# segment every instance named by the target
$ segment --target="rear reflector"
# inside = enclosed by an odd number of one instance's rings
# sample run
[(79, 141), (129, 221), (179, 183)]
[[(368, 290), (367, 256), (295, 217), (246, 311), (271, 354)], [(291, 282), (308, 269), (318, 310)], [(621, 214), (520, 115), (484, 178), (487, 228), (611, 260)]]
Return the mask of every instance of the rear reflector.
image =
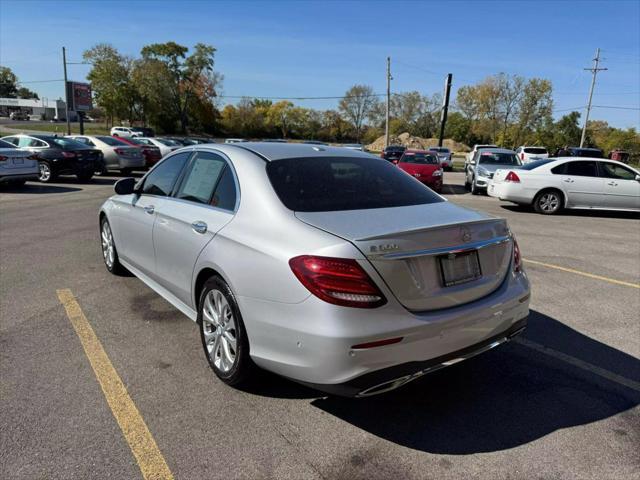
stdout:
[(518, 176), (515, 172), (511, 171), (509, 171), (509, 172), (505, 178), (505, 182), (509, 182), (520, 183), (520, 180)]
[(519, 246), (514, 236), (513, 239), (513, 255), (514, 271), (519, 273), (522, 269), (522, 260), (520, 251)]
[(403, 337), (398, 337), (376, 341), (370, 342), (354, 345), (350, 348), (355, 349), (365, 349), (378, 347), (398, 343), (402, 341)]
[(386, 299), (369, 276), (355, 260), (350, 259), (303, 255), (290, 259), (289, 264), (293, 272), (301, 283), (313, 294), (324, 301), (336, 305), (363, 308), (373, 308), (386, 304)]

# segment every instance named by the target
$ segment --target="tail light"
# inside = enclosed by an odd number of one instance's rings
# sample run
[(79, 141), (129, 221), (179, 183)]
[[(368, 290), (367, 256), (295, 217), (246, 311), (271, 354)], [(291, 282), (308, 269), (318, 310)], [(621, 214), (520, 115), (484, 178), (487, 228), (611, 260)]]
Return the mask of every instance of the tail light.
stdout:
[(76, 153), (74, 152), (63, 151), (62, 154), (63, 157), (66, 158), (76, 158)]
[(523, 151), (521, 154), (521, 160), (523, 160), (524, 162), (525, 156), (524, 152)]
[(27, 157), (27, 159), (32, 160), (39, 160), (39, 156), (36, 154), (32, 154)]
[(116, 154), (121, 155), (126, 155), (127, 151), (119, 148), (116, 148), (115, 151)]
[(4, 162), (8, 160), (8, 157), (0, 155), (0, 162)]
[(312, 294), (329, 303), (342, 306), (365, 308), (374, 308), (385, 304), (387, 300), (369, 276), (355, 260), (349, 259), (304, 255), (292, 258), (289, 262), (290, 267), (298, 279)]
[(385, 158), (384, 153), (385, 152), (381, 152), (380, 157), (384, 159)]
[(521, 272), (522, 270), (522, 262), (521, 253), (518, 244), (514, 236), (513, 241), (513, 257), (514, 271), (517, 272)]
[(504, 180), (506, 182), (520, 183), (520, 179), (516, 173), (512, 171), (509, 171)]

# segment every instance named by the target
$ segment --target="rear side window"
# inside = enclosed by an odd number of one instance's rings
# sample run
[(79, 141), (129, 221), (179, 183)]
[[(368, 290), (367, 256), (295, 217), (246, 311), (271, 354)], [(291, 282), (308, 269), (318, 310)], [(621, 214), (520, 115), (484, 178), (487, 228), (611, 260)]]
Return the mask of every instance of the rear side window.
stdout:
[(216, 186), (220, 178), (225, 167), (226, 163), (220, 156), (209, 152), (199, 152), (190, 164), (188, 170), (175, 197), (182, 199), (204, 204), (209, 204)]
[(17, 147), (13, 144), (8, 142), (8, 141), (0, 139), (0, 148), (9, 148), (13, 149)]
[(128, 146), (129, 144), (113, 137), (107, 136), (98, 136), (97, 139), (106, 144), (110, 146)]
[(179, 176), (189, 157), (191, 152), (183, 152), (172, 156), (161, 162), (157, 167), (153, 169), (145, 179), (143, 187), (143, 193), (153, 195), (166, 196), (170, 195), (173, 188)]
[(594, 161), (576, 161), (574, 162), (568, 162), (566, 165), (566, 169), (565, 174), (570, 175), (577, 176), (596, 177), (598, 176), (596, 162)]
[(5, 137), (3, 140), (6, 142), (11, 144), (16, 147), (19, 145), (19, 137)]
[(290, 210), (308, 212), (353, 210), (394, 207), (435, 203), (444, 201), (430, 189), (387, 161), (370, 158), (312, 157), (287, 159), (272, 161), (267, 164), (267, 173), (273, 187), (283, 204)]
[(226, 210), (233, 211), (235, 208), (237, 197), (236, 185), (231, 167), (227, 165), (224, 170), (217, 186), (210, 205)]
[(526, 147), (528, 148), (524, 148), (524, 152), (528, 154), (546, 154), (548, 153), (546, 149), (544, 148), (530, 147)]

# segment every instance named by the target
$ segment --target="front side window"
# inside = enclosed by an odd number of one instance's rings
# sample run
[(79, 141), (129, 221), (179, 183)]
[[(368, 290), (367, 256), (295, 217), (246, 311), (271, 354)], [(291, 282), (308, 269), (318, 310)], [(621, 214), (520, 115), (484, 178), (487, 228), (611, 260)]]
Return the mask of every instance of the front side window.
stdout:
[(213, 193), (225, 167), (226, 163), (222, 157), (210, 152), (198, 152), (195, 157), (191, 162), (188, 170), (175, 197), (182, 199), (204, 204), (209, 204), (212, 198)]
[(604, 162), (600, 162), (600, 170), (602, 177), (609, 178), (625, 180), (635, 180), (636, 174), (631, 170), (627, 168), (617, 164)]
[(384, 208), (436, 203), (444, 201), (441, 197), (391, 163), (373, 158), (313, 157), (315, 158), (291, 158), (268, 162), (266, 169), (270, 181), (281, 202), (290, 210), (305, 212), (336, 211)]
[(167, 158), (151, 171), (145, 179), (142, 189), (145, 194), (164, 196), (170, 195), (177, 180), (190, 155), (190, 152), (183, 152)]

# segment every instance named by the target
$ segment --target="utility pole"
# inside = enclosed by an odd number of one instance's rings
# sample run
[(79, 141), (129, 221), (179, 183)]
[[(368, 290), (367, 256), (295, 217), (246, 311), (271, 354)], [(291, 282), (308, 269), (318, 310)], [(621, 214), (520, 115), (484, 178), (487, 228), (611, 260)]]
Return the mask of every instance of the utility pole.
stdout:
[(67, 84), (67, 71), (66, 54), (66, 50), (64, 46), (62, 48), (63, 59), (64, 77), (65, 101), (66, 122), (67, 126), (67, 135), (71, 134), (69, 114), (69, 98)]
[(440, 131), (438, 147), (442, 147), (443, 143), (445, 127), (447, 118), (449, 103), (452, 79), (452, 73), (448, 73), (446, 78), (445, 87), (445, 92), (442, 111), (441, 118), (441, 124)]
[(605, 68), (599, 68), (600, 54), (600, 48), (597, 48), (595, 58), (593, 59), (594, 63), (593, 68), (585, 68), (584, 70), (592, 71), (592, 80), (589, 93), (589, 96), (586, 114), (581, 136), (580, 147), (581, 148), (583, 147), (586, 135), (587, 123), (588, 123), (591, 107), (593, 94), (596, 80), (596, 76), (599, 71), (604, 71), (609, 69)]
[(392, 79), (390, 68), (390, 57), (387, 57), (387, 82), (386, 105), (386, 110), (385, 133), (385, 148), (389, 146), (389, 140), (390, 142), (389, 133), (390, 109), (390, 82)]

